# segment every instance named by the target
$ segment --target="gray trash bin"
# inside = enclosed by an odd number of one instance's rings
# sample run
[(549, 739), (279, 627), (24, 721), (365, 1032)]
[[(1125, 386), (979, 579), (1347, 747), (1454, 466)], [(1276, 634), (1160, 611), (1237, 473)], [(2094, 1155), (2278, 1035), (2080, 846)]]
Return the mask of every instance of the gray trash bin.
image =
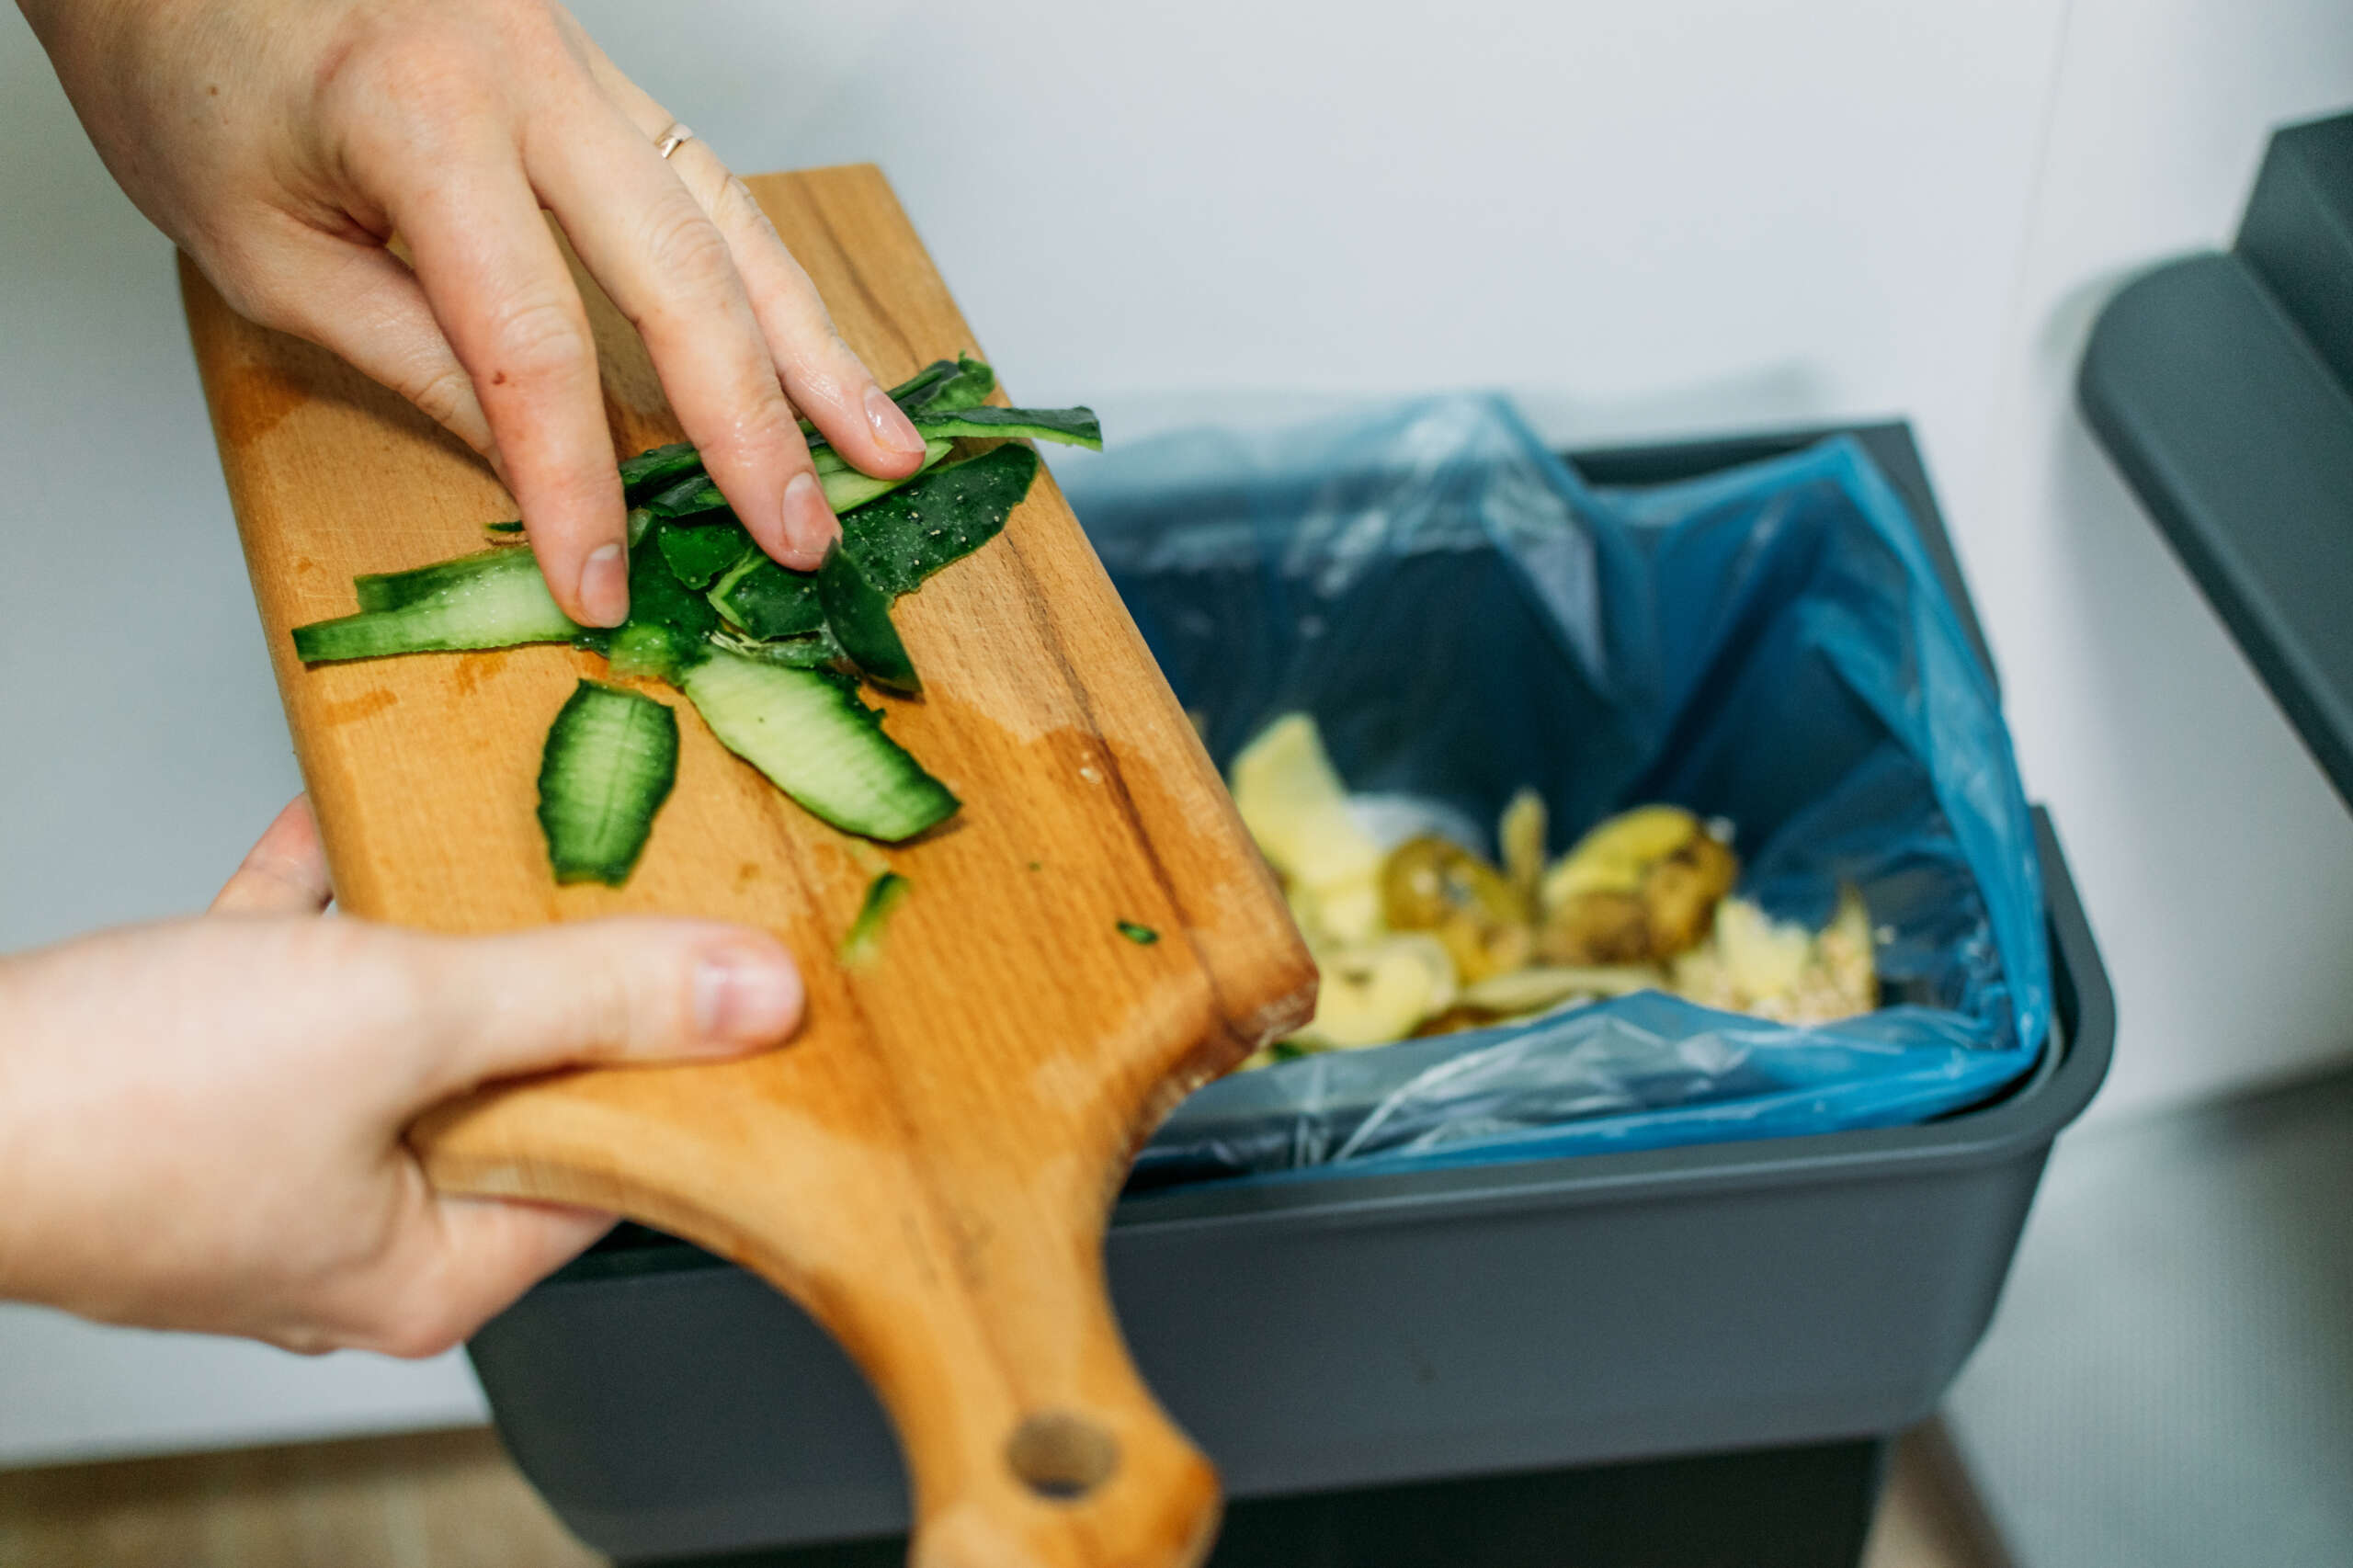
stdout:
[[(2038, 814), (2056, 999), (2053, 1040), (2034, 1073), (1995, 1102), (1921, 1126), (1273, 1186), (1206, 1185), (1129, 1198), (1116, 1210), (1106, 1251), (1118, 1312), (1143, 1375), (1243, 1499), (1894, 1434), (1931, 1411), (1988, 1323), (2052, 1142), (2089, 1101), (2108, 1065), (2115, 1022), (2106, 976), (2048, 819)], [(753, 1276), (686, 1244), (630, 1228), (532, 1291), (478, 1334), (469, 1350), (514, 1459), (575, 1534), (616, 1558), (642, 1560), (892, 1536), (907, 1524), (903, 1474), (886, 1422), (851, 1363), (798, 1308)], [(1598, 483), (1665, 482), (1790, 449), (1830, 432), (1596, 453), (1574, 459)], [(1909, 503), (1981, 654), (1984, 648), (1906, 429), (1854, 430)]]

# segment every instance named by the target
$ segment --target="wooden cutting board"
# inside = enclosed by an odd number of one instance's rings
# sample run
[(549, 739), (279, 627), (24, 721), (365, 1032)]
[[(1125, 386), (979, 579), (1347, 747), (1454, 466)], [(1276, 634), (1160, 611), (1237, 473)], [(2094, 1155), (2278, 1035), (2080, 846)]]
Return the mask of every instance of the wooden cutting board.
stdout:
[[(896, 619), (927, 685), (921, 700), (883, 699), (889, 730), (966, 802), (953, 824), (909, 846), (883, 849), (828, 829), (722, 747), (673, 690), (683, 739), (677, 785), (627, 887), (555, 887), (533, 813), (542, 735), (579, 675), (605, 676), (601, 659), (556, 646), (303, 668), (291, 654), (290, 626), (351, 611), (355, 574), (404, 568), (483, 548), (484, 525), (517, 514), (487, 467), (404, 403), (323, 352), (240, 319), (184, 260), (183, 297), (276, 675), (344, 909), (358, 916), (461, 933), (630, 912), (692, 913), (771, 928), (802, 959), (809, 1021), (786, 1049), (743, 1063), (575, 1072), (494, 1088), (425, 1119), (411, 1136), (443, 1189), (584, 1203), (638, 1218), (754, 1268), (802, 1303), (862, 1366), (896, 1425), (913, 1480), (916, 1562), (942, 1568), (1190, 1564), (1207, 1551), (1218, 1510), (1215, 1473), (1159, 1410), (1128, 1359), (1106, 1297), (1099, 1250), (1109, 1203), (1135, 1147), (1183, 1095), (1305, 1016), (1314, 971), (1213, 770), (1050, 476), (1043, 472), (999, 539), (901, 602)], [(750, 186), (820, 290), (844, 335), (884, 384), (977, 345), (880, 172), (856, 165), (753, 179)], [(680, 437), (636, 334), (584, 275), (619, 454)], [(847, 973), (833, 958), (871, 879), (887, 865), (912, 881), (871, 964)], [(1123, 920), (1159, 933), (1149, 946), (1121, 935)]]

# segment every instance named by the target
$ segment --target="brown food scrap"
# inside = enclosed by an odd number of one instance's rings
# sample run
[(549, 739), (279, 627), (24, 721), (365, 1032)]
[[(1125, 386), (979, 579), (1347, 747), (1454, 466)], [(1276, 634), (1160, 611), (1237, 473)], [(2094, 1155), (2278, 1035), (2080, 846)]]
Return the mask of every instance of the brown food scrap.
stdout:
[(1469, 983), (1523, 967), (1533, 948), (1526, 903), (1506, 876), (1475, 854), (1435, 835), (1423, 835), (1408, 841), (1388, 855), (1381, 868), (1382, 915), (1391, 930), (1429, 932), (1445, 946), (1462, 982)]
[(1648, 911), (1640, 894), (1608, 892), (1590, 892), (1574, 895), (1549, 912), (1536, 939), (1537, 956), (1547, 963), (1582, 967), (1648, 962), (1653, 951)]
[(1737, 878), (1737, 861), (1729, 847), (1703, 831), (1650, 869), (1643, 882), (1643, 898), (1647, 908), (1653, 960), (1663, 960), (1690, 949), (1706, 936), (1718, 903), (1730, 892)]
[(1737, 858), (1726, 846), (1706, 833), (1697, 833), (1644, 871), (1638, 892), (1594, 891), (1574, 894), (1549, 912), (1537, 936), (1536, 954), (1546, 962), (1583, 966), (1660, 962), (1693, 948), (1707, 936), (1717, 906), (1737, 880)]

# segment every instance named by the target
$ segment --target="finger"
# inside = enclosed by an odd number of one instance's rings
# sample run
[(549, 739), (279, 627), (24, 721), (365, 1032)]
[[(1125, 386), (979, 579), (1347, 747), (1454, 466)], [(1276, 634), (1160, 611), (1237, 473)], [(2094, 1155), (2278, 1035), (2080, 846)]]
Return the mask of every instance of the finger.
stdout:
[(584, 261), (643, 337), (673, 407), (735, 514), (767, 551), (790, 566), (813, 568), (839, 531), (723, 236), (649, 143), (584, 82), (578, 102), (532, 115), (527, 158), (533, 185), (549, 202)]
[(409, 267), (383, 246), (359, 244), (300, 225), (289, 225), (295, 232), (275, 251), (269, 276), (249, 283), (246, 290), (267, 301), (259, 315), (269, 324), (323, 347), (406, 399), (496, 466), (490, 426), (472, 383)]
[(534, 194), (511, 150), (492, 141), (461, 150), (437, 166), (429, 185), (392, 185), (388, 210), (415, 256), (417, 280), (478, 397), (551, 592), (565, 613), (586, 625), (617, 626), (628, 613), (627, 561), (621, 494), (586, 314)]
[(322, 841), (306, 795), (298, 795), (278, 815), (212, 901), (210, 914), (317, 915), (324, 910), (333, 894)]
[[(877, 476), (904, 477), (919, 466), (925, 447), (913, 426), (837, 333), (815, 288), (752, 194), (703, 142), (690, 139), (673, 153), (667, 163), (726, 238), (772, 358), (795, 404), (855, 466)], [(676, 123), (674, 118), (574, 26), (567, 33), (597, 84), (650, 143)]]
[(401, 1287), (370, 1303), (372, 1324), (356, 1337), (362, 1346), (409, 1358), (430, 1358), (461, 1343), (537, 1282), (571, 1261), (612, 1228), (616, 1217), (588, 1210), (516, 1200), (432, 1196), (419, 1234), (423, 1243), (402, 1259)]
[(761, 324), (764, 338), (792, 402), (857, 468), (881, 477), (904, 477), (920, 466), (925, 445), (914, 426), (837, 332), (813, 283), (788, 249), (753, 195), (701, 142), (682, 144), (670, 160), (726, 236)]
[(438, 1046), (421, 1054), (413, 1097), (417, 1109), (489, 1080), (568, 1065), (725, 1057), (776, 1044), (798, 1025), (805, 1002), (801, 978), (782, 945), (764, 932), (710, 922), (658, 919), (614, 919), (488, 937), (416, 938), (423, 972), (416, 976), (423, 1032)]

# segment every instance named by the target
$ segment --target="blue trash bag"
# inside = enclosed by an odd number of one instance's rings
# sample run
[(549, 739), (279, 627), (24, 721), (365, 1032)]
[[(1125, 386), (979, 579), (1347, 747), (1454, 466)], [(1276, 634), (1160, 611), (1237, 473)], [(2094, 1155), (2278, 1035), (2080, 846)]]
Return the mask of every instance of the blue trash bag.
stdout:
[(1778, 918), (1825, 922), (1844, 881), (1859, 888), (1877, 930), (1882, 1009), (1827, 1027), (1787, 1027), (1646, 992), (1520, 1025), (1304, 1058), (1213, 1083), (1183, 1104), (1141, 1155), (1130, 1190), (1209, 1178), (1414, 1169), (1914, 1122), (1986, 1099), (2029, 1070), (2049, 1029), (2051, 986), (2036, 841), (1996, 698), (1899, 497), (1858, 446), (1843, 438), (1685, 483), (1616, 491), (1586, 485), (1498, 399), (1449, 396), (1267, 437), (1206, 433), (1147, 442), (1074, 470), (1067, 488), (1105, 565), (1220, 767), (1280, 713), (1312, 713), (1350, 791), (1401, 798), (1486, 850), (1501, 807), (1524, 785), (1545, 797), (1555, 854), (1616, 810), (1662, 801), (1734, 824), (1744, 892)]

